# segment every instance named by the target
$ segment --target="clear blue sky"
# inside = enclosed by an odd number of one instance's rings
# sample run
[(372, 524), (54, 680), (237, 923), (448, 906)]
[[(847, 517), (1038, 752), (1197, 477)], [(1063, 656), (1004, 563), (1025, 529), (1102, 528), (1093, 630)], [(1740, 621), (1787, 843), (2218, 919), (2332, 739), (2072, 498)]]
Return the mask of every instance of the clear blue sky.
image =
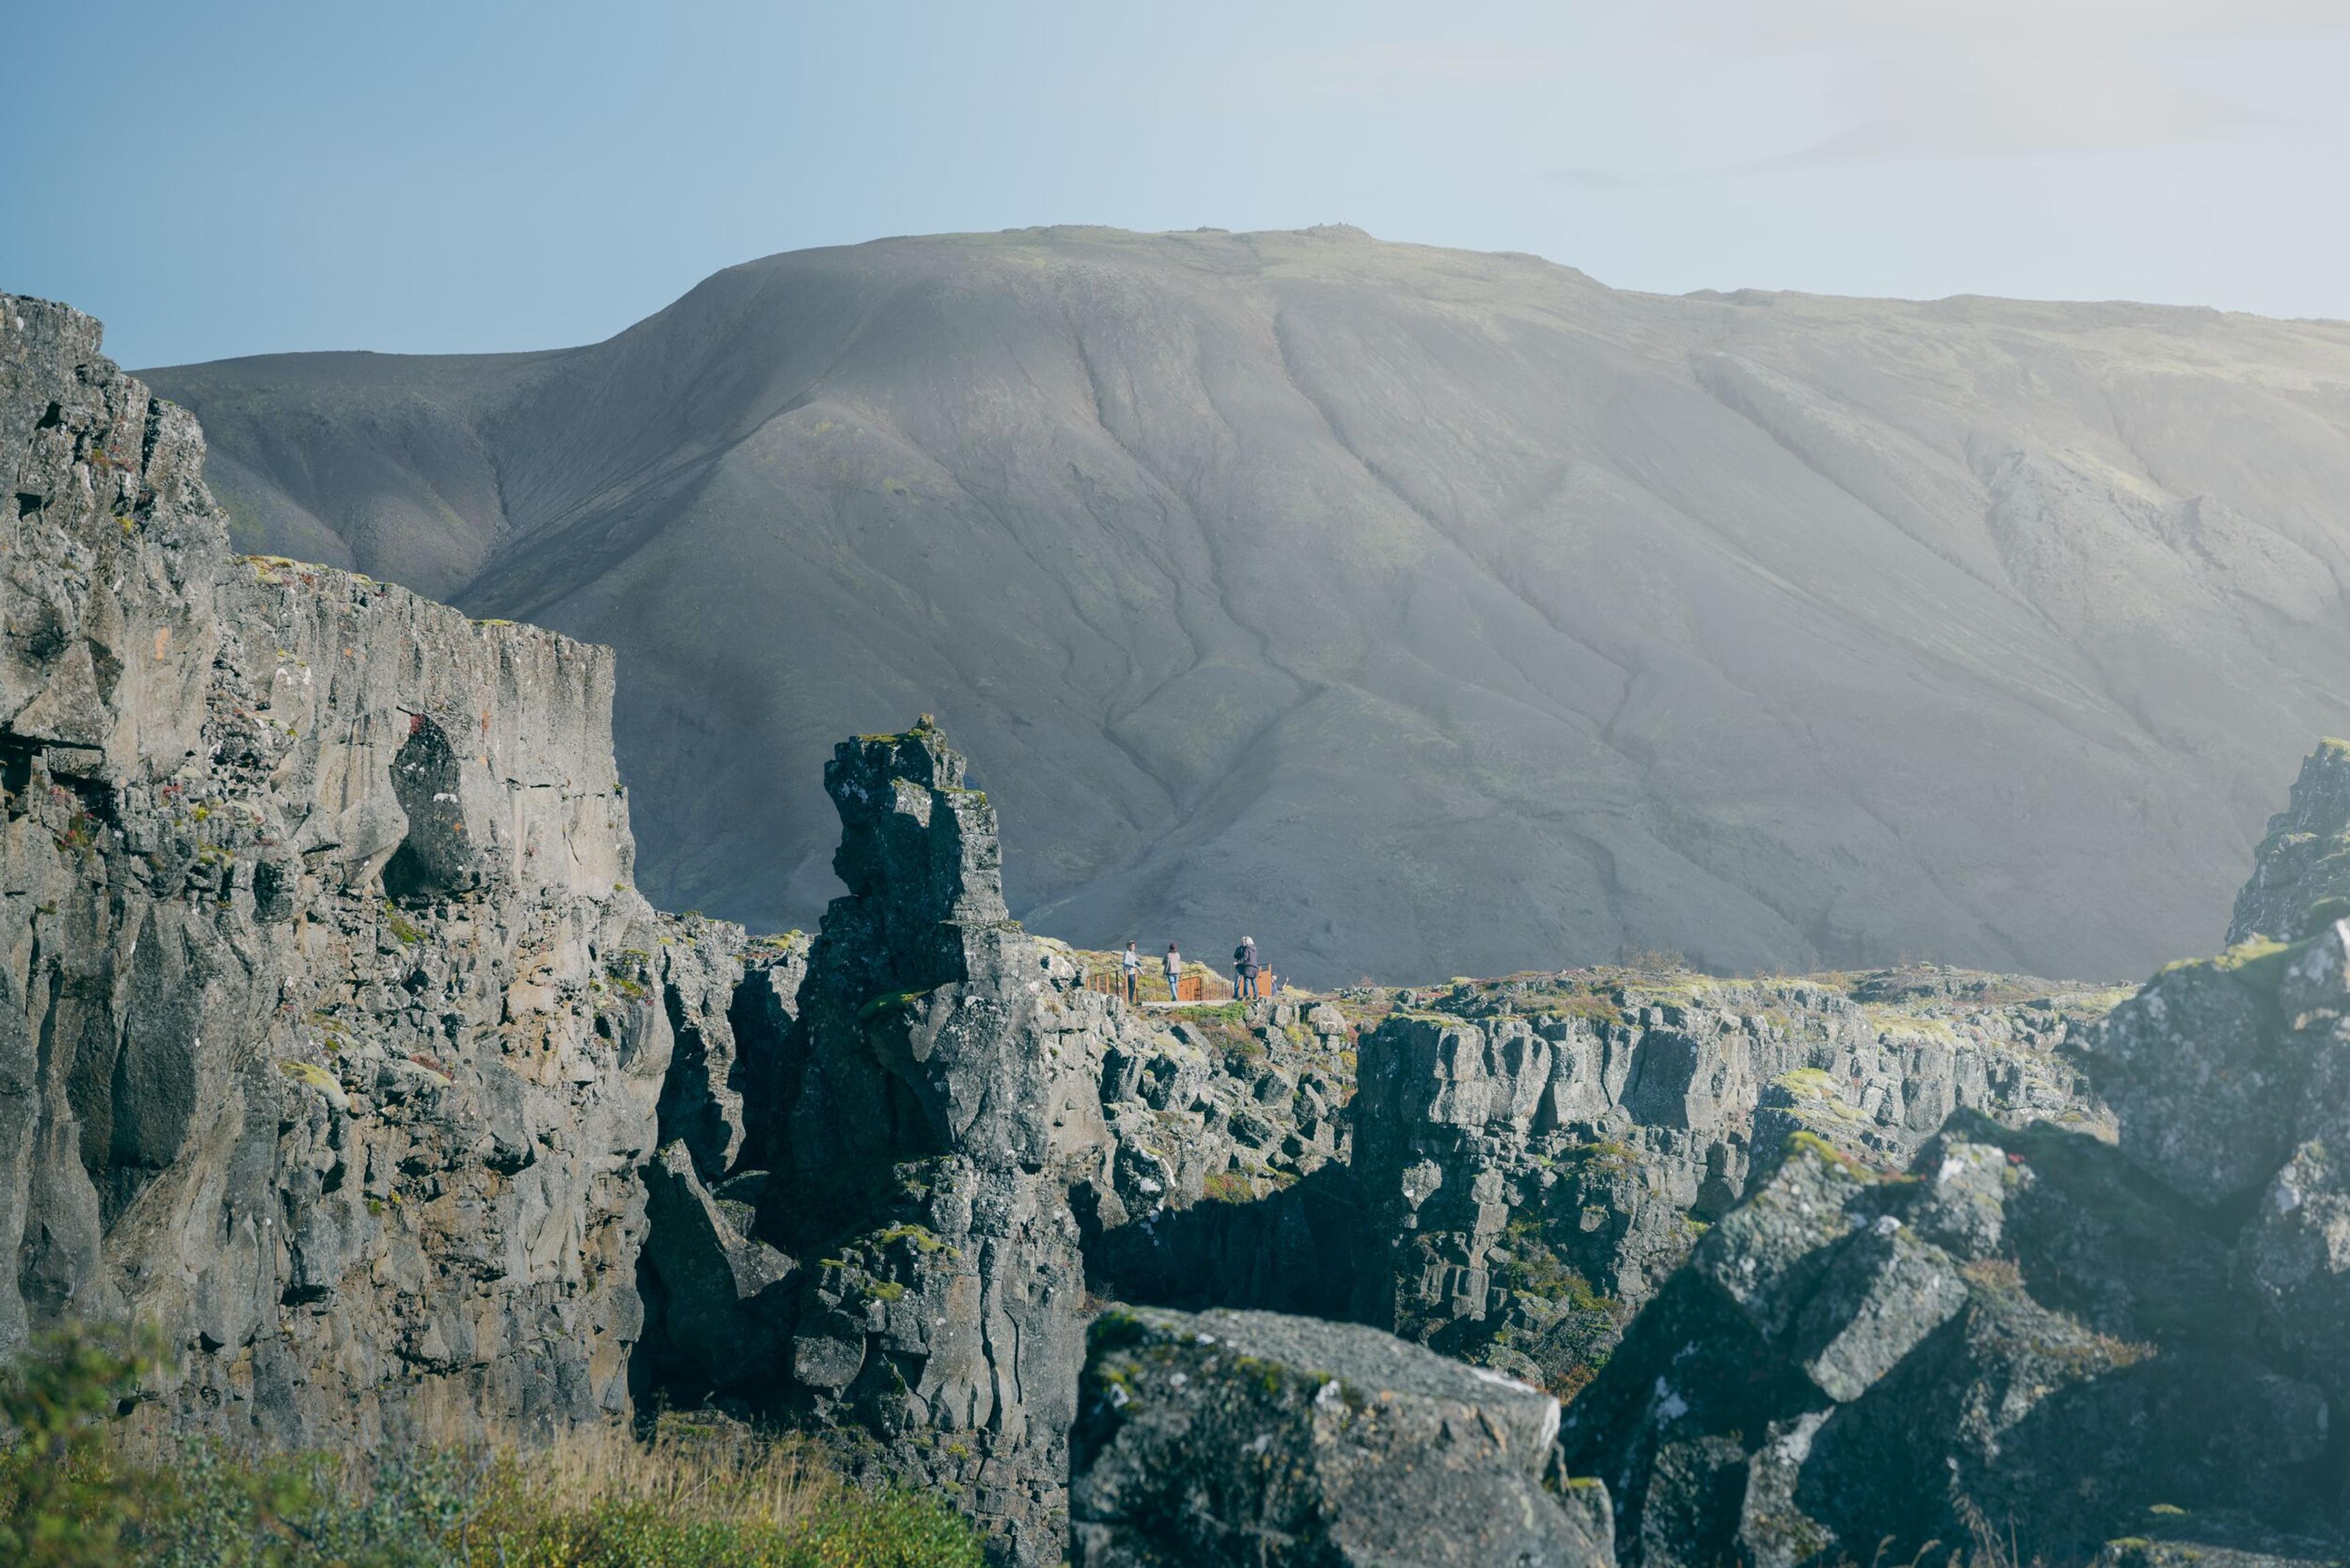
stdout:
[(0, 287), (67, 299), (107, 319), (111, 350), (132, 366), (295, 348), (506, 349), (608, 337), (723, 265), (780, 250), (914, 233), (1073, 223), (1249, 229), (1349, 221), (1386, 238), (1542, 254), (1620, 286), (1668, 291), (1747, 286), (1922, 296), (1964, 292), (2203, 303), (2279, 315), (2350, 316), (2350, 5), (2342, 0), (1643, 0), (1638, 4), (754, 4), (725, 0), (550, 5), (121, 2), (22, 18), (0, 118)]

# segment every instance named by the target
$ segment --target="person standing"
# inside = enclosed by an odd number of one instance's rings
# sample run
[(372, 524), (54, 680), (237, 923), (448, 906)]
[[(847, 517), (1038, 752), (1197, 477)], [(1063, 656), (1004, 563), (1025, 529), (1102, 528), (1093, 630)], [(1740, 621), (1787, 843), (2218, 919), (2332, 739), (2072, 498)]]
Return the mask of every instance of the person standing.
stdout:
[(1176, 943), (1170, 940), (1163, 961), (1165, 976), (1171, 1002), (1180, 1001), (1180, 986), (1182, 961)]
[(1254, 1000), (1258, 996), (1256, 980), (1258, 967), (1256, 948), (1253, 937), (1244, 936), (1232, 956), (1237, 982), (1236, 992), (1241, 999)]
[(1121, 957), (1121, 964), (1126, 1002), (1131, 1006), (1139, 1002), (1139, 979), (1140, 961), (1136, 941), (1130, 939)]

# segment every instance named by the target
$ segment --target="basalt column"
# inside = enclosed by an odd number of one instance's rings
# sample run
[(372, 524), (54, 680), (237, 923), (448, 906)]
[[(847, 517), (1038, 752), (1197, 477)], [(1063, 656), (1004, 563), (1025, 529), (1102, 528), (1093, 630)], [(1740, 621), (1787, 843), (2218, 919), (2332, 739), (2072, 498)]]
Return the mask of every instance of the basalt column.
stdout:
[(790, 1396), (812, 1415), (872, 1434), (880, 1463), (894, 1476), (944, 1488), (996, 1532), (998, 1554), (1020, 1562), (1057, 1562), (1065, 1532), (1067, 1438), (1082, 1349), (1083, 1266), (1066, 1192), (1071, 1178), (1098, 1161), (1104, 1129), (1090, 1064), (1118, 1022), (1110, 1000), (1085, 991), (1068, 957), (1006, 918), (995, 815), (985, 795), (964, 785), (964, 761), (927, 722), (908, 733), (843, 742), (825, 774), (844, 828), (835, 868), (850, 891), (831, 904), (811, 951), (793, 1054), (796, 1074), (780, 1165), (761, 1210), (762, 1236), (803, 1262), (789, 1347)]

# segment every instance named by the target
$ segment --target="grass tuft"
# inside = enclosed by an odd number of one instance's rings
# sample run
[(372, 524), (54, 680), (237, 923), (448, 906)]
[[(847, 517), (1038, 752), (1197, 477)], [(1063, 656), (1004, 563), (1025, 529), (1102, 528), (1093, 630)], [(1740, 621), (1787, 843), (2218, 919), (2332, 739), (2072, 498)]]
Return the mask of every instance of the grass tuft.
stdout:
[(101, 1330), (69, 1329), (49, 1335), (0, 1374), (0, 1562), (42, 1568), (981, 1568), (979, 1535), (935, 1497), (863, 1489), (844, 1480), (806, 1440), (764, 1437), (731, 1422), (666, 1416), (647, 1442), (618, 1428), (586, 1428), (539, 1445), (507, 1439), (352, 1454), (242, 1452), (205, 1438), (130, 1438), (113, 1414), (152, 1381), (160, 1362), (151, 1343)]

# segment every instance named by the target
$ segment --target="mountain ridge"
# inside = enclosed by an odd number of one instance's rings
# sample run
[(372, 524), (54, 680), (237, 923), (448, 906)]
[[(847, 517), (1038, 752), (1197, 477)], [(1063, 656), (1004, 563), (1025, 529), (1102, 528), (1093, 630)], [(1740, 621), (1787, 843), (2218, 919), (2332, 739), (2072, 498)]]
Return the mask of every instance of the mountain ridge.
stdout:
[(798, 786), (832, 737), (938, 711), (1007, 796), (1014, 909), (1044, 930), (1099, 942), (1129, 934), (1213, 952), (1245, 930), (1305, 978), (1496, 971), (1666, 947), (1726, 969), (1876, 962), (1907, 954), (2044, 972), (2124, 974), (2209, 942), (2259, 834), (2268, 780), (2350, 714), (2325, 678), (2350, 652), (2341, 600), (2350, 542), (2350, 331), (2171, 306), (1633, 295), (1545, 261), (1387, 244), (1353, 233), (1153, 235), (1065, 229), (879, 241), (743, 263), (604, 344), (523, 355), (274, 357), (152, 373), (211, 432), (215, 476), (249, 546), (313, 556), (621, 648), (620, 742), (655, 897), (769, 926), (808, 922), (831, 890), (821, 799)]

